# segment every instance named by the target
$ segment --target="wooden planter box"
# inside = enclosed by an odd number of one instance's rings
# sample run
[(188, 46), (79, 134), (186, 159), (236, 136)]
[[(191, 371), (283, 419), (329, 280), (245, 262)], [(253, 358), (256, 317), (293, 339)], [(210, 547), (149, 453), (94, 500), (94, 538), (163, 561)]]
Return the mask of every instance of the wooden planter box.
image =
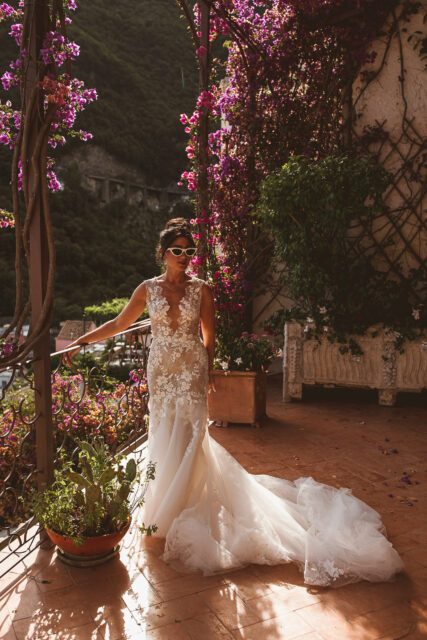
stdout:
[(216, 391), (208, 394), (209, 420), (226, 427), (230, 423), (248, 423), (259, 428), (260, 420), (266, 415), (266, 373), (233, 371), (228, 372), (214, 371), (213, 375)]
[[(354, 336), (355, 340), (359, 343), (364, 355), (340, 354), (338, 344), (329, 342), (326, 337), (320, 340), (304, 338), (304, 329), (302, 324), (295, 322), (285, 323), (283, 366), (283, 401), (288, 402), (294, 399), (301, 399), (303, 384), (312, 385), (338, 386), (377, 389), (379, 397), (379, 405), (394, 406), (398, 392), (419, 392), (427, 387), (427, 341), (423, 338), (405, 342), (403, 354), (396, 350), (393, 338), (382, 329), (378, 330), (374, 327), (363, 336)], [(378, 332), (374, 338), (370, 335), (374, 330)]]

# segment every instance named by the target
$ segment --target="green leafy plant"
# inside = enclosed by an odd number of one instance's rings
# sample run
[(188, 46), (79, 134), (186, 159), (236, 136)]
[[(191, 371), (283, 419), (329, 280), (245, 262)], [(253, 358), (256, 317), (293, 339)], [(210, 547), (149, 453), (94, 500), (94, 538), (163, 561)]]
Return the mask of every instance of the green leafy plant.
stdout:
[(115, 298), (100, 303), (102, 304), (86, 306), (84, 310), (85, 315), (97, 321), (104, 322), (113, 318), (119, 314), (127, 304), (129, 302), (129, 298), (121, 297), (123, 298)]
[(350, 224), (358, 221), (365, 225), (383, 211), (382, 195), (390, 181), (389, 174), (370, 157), (330, 156), (316, 161), (303, 157), (294, 157), (278, 171), (272, 174), (263, 182), (256, 216), (274, 240), (277, 260), (286, 265), (285, 284), (295, 303), (293, 308), (273, 318), (270, 325), (277, 327), (279, 320), (308, 318), (316, 333), (327, 331), (329, 339), (346, 343), (352, 352), (358, 348), (348, 342), (348, 334), (362, 334), (371, 326), (381, 324), (394, 329), (398, 335), (414, 336), (417, 329), (427, 326), (427, 308), (413, 298), (414, 283), (425, 298), (427, 274), (418, 269), (394, 278), (376, 268), (363, 245), (363, 238), (359, 241), (349, 235)]
[[(96, 438), (91, 442), (79, 441), (77, 460), (76, 464), (63, 458), (59, 467), (56, 471), (52, 485), (42, 493), (36, 493), (34, 500), (34, 513), (39, 522), (46, 527), (73, 540), (76, 544), (82, 543), (85, 538), (91, 536), (99, 536), (120, 531), (129, 521), (131, 516), (130, 497), (134, 483), (138, 476), (135, 459), (130, 458), (124, 467), (122, 456), (112, 456), (102, 438)], [(154, 465), (149, 463), (144, 483), (154, 478)], [(147, 533), (155, 532), (156, 527), (152, 526)]]
[(238, 371), (266, 371), (270, 362), (278, 352), (270, 336), (244, 332), (240, 336), (236, 337), (231, 334), (223, 334), (217, 339), (216, 356), (214, 364), (215, 368), (227, 371), (231, 370)]

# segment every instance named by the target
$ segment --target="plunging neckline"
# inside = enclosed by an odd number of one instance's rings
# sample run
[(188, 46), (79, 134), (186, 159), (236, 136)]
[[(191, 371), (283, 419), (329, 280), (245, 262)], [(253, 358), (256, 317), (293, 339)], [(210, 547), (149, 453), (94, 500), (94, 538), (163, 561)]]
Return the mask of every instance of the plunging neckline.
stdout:
[(155, 278), (156, 285), (160, 288), (162, 297), (167, 306), (166, 311), (166, 315), (168, 319), (168, 323), (171, 334), (174, 335), (178, 330), (180, 325), (180, 321), (182, 314), (182, 305), (187, 296), (187, 290), (189, 289), (189, 285), (194, 282), (194, 278), (189, 278), (186, 283), (184, 288), (184, 292), (179, 300), (178, 304), (176, 305), (177, 311), (176, 323), (176, 327), (174, 329), (172, 322), (173, 319), (170, 314), (172, 307), (166, 296), (164, 292), (163, 287), (159, 280), (159, 276)]

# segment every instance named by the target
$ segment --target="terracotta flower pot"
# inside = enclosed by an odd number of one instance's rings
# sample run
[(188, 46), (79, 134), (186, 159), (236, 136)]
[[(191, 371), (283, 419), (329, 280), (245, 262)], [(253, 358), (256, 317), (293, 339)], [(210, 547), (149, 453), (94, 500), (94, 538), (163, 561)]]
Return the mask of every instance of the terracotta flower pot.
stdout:
[(213, 371), (212, 376), (217, 390), (208, 394), (209, 419), (228, 427), (228, 423), (248, 423), (259, 428), (261, 419), (266, 413), (266, 374), (259, 372), (231, 371), (227, 372), (221, 371)]
[(45, 529), (48, 536), (53, 543), (67, 555), (74, 557), (80, 557), (83, 559), (106, 557), (108, 559), (111, 553), (125, 535), (130, 526), (130, 521), (119, 531), (109, 534), (97, 536), (86, 537), (81, 545), (76, 544), (70, 539), (46, 527)]

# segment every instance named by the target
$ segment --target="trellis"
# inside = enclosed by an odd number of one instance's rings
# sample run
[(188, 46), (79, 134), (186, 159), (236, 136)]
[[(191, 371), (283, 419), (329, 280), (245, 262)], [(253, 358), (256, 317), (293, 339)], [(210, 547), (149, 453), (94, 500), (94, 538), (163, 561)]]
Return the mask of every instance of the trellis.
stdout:
[[(403, 8), (393, 10), (383, 30), (382, 53), (376, 70), (364, 78), (363, 72), (355, 84), (352, 102), (352, 130), (353, 143), (358, 152), (372, 154), (391, 174), (391, 183), (384, 197), (385, 210), (381, 215), (370, 221), (357, 221), (350, 230), (353, 248), (366, 251), (371, 256), (376, 267), (398, 281), (404, 280), (412, 293), (414, 305), (426, 303), (427, 293), (427, 215), (425, 207), (427, 157), (427, 134), (421, 100), (418, 114), (411, 113), (412, 106), (407, 100), (407, 59), (410, 54), (418, 59), (420, 79), (420, 88), (422, 92), (422, 73), (423, 53), (419, 45), (414, 52), (405, 42), (404, 37), (409, 31), (406, 15), (402, 15)], [(386, 71), (393, 60), (398, 61), (397, 80), (400, 92), (400, 104), (395, 107), (401, 111), (399, 125), (390, 130), (386, 119), (364, 117), (364, 108), (369, 107), (369, 93), (376, 82), (387, 81)], [(411, 18), (415, 23), (410, 30), (422, 29), (422, 14), (418, 13)]]

